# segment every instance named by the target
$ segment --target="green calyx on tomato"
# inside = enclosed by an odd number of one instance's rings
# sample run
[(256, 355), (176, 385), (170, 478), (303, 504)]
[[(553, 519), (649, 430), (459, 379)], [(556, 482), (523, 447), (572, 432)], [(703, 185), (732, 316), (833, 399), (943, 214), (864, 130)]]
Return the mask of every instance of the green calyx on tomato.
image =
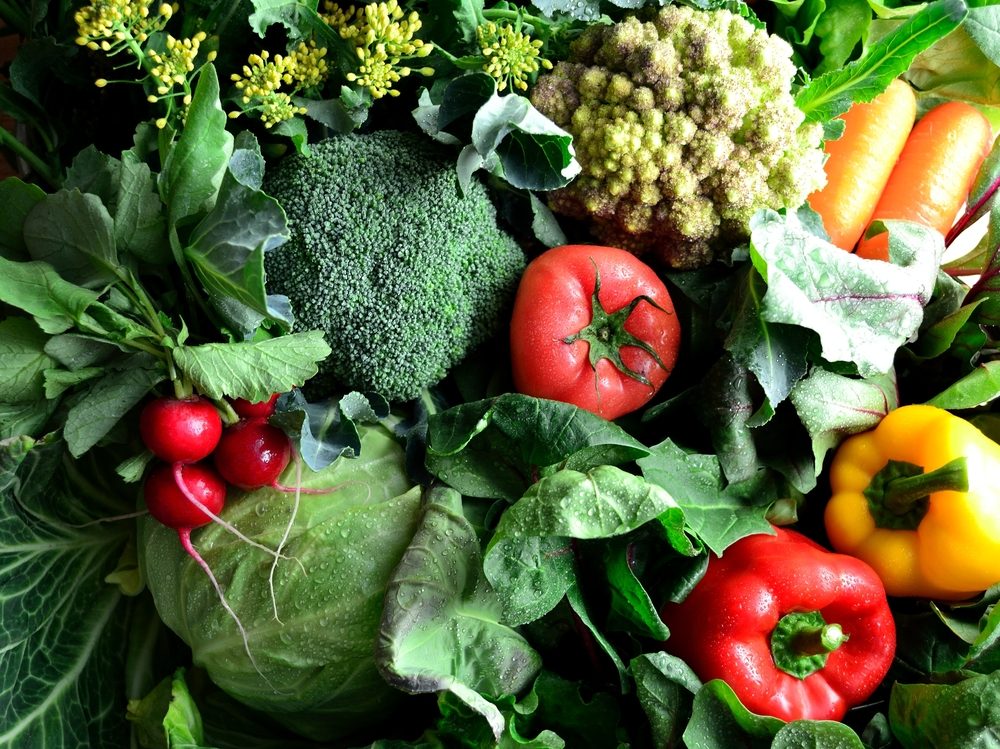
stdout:
[(660, 368), (667, 369), (656, 350), (650, 345), (625, 329), (625, 324), (637, 305), (644, 301), (658, 309), (663, 310), (656, 302), (646, 295), (636, 296), (627, 306), (609, 314), (600, 301), (599, 296), (601, 285), (600, 272), (595, 262), (595, 288), (591, 299), (592, 315), (591, 322), (576, 333), (563, 339), (563, 342), (569, 344), (579, 340), (585, 341), (589, 347), (589, 359), (592, 367), (596, 370), (597, 364), (601, 359), (608, 359), (621, 372), (647, 386), (652, 386), (649, 378), (624, 363), (621, 356), (621, 348), (627, 346), (635, 346), (647, 352)]

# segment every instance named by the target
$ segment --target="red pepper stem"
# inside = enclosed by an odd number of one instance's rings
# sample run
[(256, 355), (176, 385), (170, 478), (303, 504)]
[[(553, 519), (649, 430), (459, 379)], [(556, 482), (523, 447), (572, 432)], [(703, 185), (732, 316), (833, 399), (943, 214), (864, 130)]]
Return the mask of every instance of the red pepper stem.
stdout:
[(902, 515), (910, 511), (916, 503), (923, 500), (933, 493), (944, 491), (954, 491), (963, 492), (968, 491), (968, 475), (965, 457), (959, 457), (932, 471), (924, 472), (914, 476), (898, 476), (886, 482), (883, 493), (884, 508), (897, 515)]
[(802, 656), (809, 656), (829, 653), (837, 649), (847, 638), (840, 624), (832, 623), (819, 627), (801, 630), (793, 637), (791, 645), (793, 651)]
[(827, 623), (819, 611), (797, 611), (786, 614), (780, 619), (770, 635), (771, 652), (775, 667), (801, 680), (825, 667), (829, 654), (841, 646), (849, 638), (840, 625), (835, 623)]

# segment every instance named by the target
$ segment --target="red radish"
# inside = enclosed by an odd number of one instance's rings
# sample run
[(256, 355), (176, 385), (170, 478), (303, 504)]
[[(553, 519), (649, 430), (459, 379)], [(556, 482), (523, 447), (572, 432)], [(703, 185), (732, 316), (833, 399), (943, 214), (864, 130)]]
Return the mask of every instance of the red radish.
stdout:
[(231, 399), (231, 404), (237, 415), (243, 418), (269, 418), (275, 411), (275, 404), (280, 394), (274, 392), (267, 401), (252, 402), (241, 398)]
[(218, 412), (211, 402), (199, 396), (185, 398), (160, 397), (148, 402), (140, 414), (139, 428), (142, 441), (151, 452), (165, 462), (195, 463), (207, 457), (215, 449), (222, 432), (222, 423)]
[(173, 465), (161, 464), (152, 469), (146, 479), (144, 490), (145, 501), (150, 514), (162, 524), (175, 529), (200, 527), (212, 521), (212, 517), (194, 504), (188, 496), (193, 496), (215, 516), (222, 510), (226, 495), (226, 484), (212, 468), (199, 464), (184, 464), (179, 467), (181, 480), (176, 480)]
[(239, 617), (228, 602), (218, 581), (208, 564), (193, 545), (191, 534), (193, 529), (210, 523), (224, 507), (226, 490), (225, 483), (211, 468), (203, 465), (176, 462), (171, 465), (161, 464), (151, 469), (144, 486), (144, 497), (150, 514), (165, 526), (176, 530), (182, 547), (208, 577), (223, 607), (236, 624), (241, 634), (246, 653), (255, 670), (266, 679), (256, 662), (250, 648), (247, 633)]
[(242, 489), (250, 489), (267, 486), (273, 486), (290, 461), (291, 453), (291, 442), (283, 431), (259, 418), (243, 420), (225, 430), (213, 454), (215, 467), (226, 481)]

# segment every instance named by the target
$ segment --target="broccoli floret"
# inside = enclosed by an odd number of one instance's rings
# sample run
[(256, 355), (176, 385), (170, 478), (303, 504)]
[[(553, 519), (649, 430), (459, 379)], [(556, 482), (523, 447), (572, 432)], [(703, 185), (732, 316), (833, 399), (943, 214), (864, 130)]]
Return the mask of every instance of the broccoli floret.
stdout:
[(583, 171), (571, 184), (549, 196), (553, 210), (589, 222), (592, 232), (604, 242), (649, 255), (677, 269), (704, 266), (721, 250), (746, 240), (748, 220), (758, 208), (795, 208), (824, 183), (821, 125), (806, 123), (789, 90), (796, 70), (788, 43), (726, 10), (703, 11), (683, 6), (667, 6), (644, 22), (633, 16), (613, 25), (589, 27), (574, 43), (568, 59), (540, 77), (530, 97), (535, 107), (570, 133)]
[(475, 347), (499, 331), (526, 261), (522, 248), (498, 224), (495, 208), (485, 187), (476, 181), (463, 195), (458, 187), (454, 155), (423, 135), (399, 131), (378, 131), (368, 134), (342, 134), (310, 146), (308, 155), (293, 155), (281, 160), (265, 180), (265, 190), (279, 201), (287, 213), (291, 239), (265, 257), (268, 292), (289, 296), (295, 317), (295, 328), (323, 330), (334, 353), (320, 365), (319, 383), (380, 393), (392, 401), (409, 400), (440, 380)]

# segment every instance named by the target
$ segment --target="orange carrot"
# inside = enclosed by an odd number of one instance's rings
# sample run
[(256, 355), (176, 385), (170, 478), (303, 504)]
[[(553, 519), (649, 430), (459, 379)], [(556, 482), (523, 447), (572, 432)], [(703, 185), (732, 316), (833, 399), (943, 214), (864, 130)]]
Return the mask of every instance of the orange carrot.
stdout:
[[(945, 234), (954, 222), (967, 197), (978, 171), (992, 144), (991, 126), (985, 116), (971, 105), (957, 101), (951, 101), (934, 107), (915, 125), (873, 213), (872, 220), (900, 219), (917, 222)], [(865, 258), (888, 260), (888, 236), (885, 231), (860, 240), (856, 253)]]
[(912, 128), (916, 113), (916, 100), (911, 87), (903, 80), (895, 79), (885, 91), (869, 103), (856, 104), (840, 117), (846, 122), (843, 137), (825, 142), (827, 185), (808, 198), (808, 203), (821, 217), (833, 244), (847, 251), (852, 251), (872, 217), (875, 206), (888, 180), (892, 169)]

